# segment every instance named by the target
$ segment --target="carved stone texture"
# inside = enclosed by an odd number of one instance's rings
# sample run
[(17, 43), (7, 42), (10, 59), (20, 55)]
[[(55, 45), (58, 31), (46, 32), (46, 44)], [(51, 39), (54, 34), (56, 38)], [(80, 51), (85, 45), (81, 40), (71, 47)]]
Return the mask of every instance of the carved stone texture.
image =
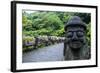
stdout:
[(64, 50), (64, 59), (67, 60), (81, 60), (90, 59), (90, 55), (91, 57), (90, 52), (90, 47), (89, 47), (87, 42), (86, 41), (86, 24), (82, 21), (80, 17), (76, 16), (73, 16), (68, 22), (65, 26), (65, 35)]

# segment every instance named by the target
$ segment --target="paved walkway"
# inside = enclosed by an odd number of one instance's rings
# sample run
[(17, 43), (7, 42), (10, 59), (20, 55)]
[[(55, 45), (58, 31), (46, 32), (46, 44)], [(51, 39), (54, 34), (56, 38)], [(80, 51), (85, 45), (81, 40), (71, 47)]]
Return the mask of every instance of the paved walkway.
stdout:
[(62, 61), (63, 59), (63, 52), (64, 44), (63, 43), (59, 43), (59, 44), (52, 45), (47, 47), (42, 48), (28, 52), (27, 52), (23, 54), (23, 59), (21, 60), (25, 63), (26, 62), (40, 62), (47, 61), (45, 62), (50, 61)]

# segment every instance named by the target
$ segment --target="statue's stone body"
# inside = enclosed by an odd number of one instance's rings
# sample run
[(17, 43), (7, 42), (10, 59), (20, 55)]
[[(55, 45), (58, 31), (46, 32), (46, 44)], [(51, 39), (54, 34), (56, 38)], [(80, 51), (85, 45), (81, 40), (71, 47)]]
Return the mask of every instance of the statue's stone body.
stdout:
[(90, 59), (90, 48), (87, 43), (86, 38), (86, 24), (79, 18), (81, 17), (75, 16), (72, 18), (71, 18), (65, 26), (65, 35), (64, 50), (64, 59), (67, 60), (79, 60)]

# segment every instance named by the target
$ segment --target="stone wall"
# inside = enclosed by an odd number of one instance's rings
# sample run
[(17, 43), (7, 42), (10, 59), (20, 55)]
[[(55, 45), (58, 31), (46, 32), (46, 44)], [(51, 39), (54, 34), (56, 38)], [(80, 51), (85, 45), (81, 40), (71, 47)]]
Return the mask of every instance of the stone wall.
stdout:
[(59, 43), (64, 42), (65, 37), (64, 39), (64, 37), (50, 36), (39, 36), (37, 37), (23, 37), (23, 51), (26, 51), (35, 49), (40, 48), (51, 45)]

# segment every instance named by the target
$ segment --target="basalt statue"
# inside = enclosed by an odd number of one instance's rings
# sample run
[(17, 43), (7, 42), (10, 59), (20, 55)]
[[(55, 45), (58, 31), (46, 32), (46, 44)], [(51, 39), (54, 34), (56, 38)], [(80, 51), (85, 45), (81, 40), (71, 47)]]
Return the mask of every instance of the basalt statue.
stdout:
[(88, 45), (86, 38), (86, 24), (82, 21), (80, 17), (76, 16), (73, 16), (67, 23), (65, 26), (65, 35), (64, 50), (64, 59), (67, 60), (83, 60), (90, 59), (91, 56), (90, 51), (90, 47)]

